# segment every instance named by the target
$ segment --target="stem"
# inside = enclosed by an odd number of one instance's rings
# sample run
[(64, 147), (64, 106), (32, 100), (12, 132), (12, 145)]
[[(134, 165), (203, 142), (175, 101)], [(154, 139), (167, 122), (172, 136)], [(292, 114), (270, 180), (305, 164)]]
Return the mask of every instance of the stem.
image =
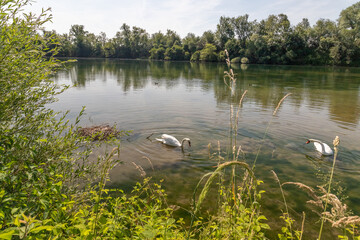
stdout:
[[(326, 212), (329, 199), (329, 195), (331, 190), (331, 187), (333, 176), (336, 160), (338, 152), (337, 145), (334, 144), (334, 156), (333, 163), (332, 167), (329, 181), (328, 190), (326, 196), (326, 200), (324, 209), (323, 213), (325, 213)], [(321, 240), (322, 230), (323, 232), (324, 219), (325, 219), (323, 215), (321, 222), (321, 225), (319, 233), (318, 240)], [(335, 140), (334, 141), (335, 143)]]

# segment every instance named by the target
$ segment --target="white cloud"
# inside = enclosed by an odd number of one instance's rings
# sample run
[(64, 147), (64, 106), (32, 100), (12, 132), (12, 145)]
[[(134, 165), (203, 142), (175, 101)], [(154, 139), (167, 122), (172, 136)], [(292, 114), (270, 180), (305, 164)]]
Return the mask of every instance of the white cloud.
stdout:
[(42, 7), (52, 7), (53, 15), (53, 24), (45, 25), (49, 30), (54, 29), (60, 33), (67, 33), (73, 24), (80, 24), (85, 25), (85, 29), (96, 34), (102, 31), (106, 32), (108, 37), (113, 37), (123, 23), (133, 26), (137, 26), (146, 29), (148, 33), (153, 33), (160, 30), (164, 32), (168, 29), (174, 30), (183, 37), (190, 32), (200, 35), (207, 30), (215, 30), (220, 16), (227, 16), (232, 17), (247, 14), (249, 14), (251, 20), (255, 19), (260, 20), (267, 18), (270, 14), (278, 14), (283, 13), (287, 15), (294, 26), (304, 18), (308, 18), (313, 25), (319, 18), (328, 18), (332, 20), (336, 20), (343, 9), (357, 2), (357, 0), (345, 0), (341, 1), (335, 0), (304, 0), (300, 1), (294, 0), (255, 0), (251, 1), (239, 0), (137, 0), (130, 1), (126, 0), (75, 0), (37, 0), (32, 9), (38, 10)]

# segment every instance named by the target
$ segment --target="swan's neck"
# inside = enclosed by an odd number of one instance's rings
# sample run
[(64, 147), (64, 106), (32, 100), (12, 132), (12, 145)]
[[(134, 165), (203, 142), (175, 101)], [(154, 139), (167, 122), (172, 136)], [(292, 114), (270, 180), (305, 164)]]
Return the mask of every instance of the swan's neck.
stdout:
[(190, 139), (188, 138), (184, 138), (181, 143), (181, 147), (183, 148), (185, 140), (186, 141), (189, 143), (189, 148), (191, 146)]

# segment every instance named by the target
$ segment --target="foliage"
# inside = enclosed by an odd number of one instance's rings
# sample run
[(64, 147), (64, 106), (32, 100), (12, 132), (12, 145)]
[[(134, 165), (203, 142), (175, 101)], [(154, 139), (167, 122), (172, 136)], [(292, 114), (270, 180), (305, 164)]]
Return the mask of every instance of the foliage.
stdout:
[[(188, 239), (192, 238), (209, 239), (264, 239), (266, 231), (269, 227), (266, 223), (266, 218), (261, 212), (261, 197), (264, 192), (257, 189), (262, 181), (256, 179), (254, 172), (256, 158), (252, 168), (246, 163), (239, 160), (241, 146), (237, 145), (239, 112), (246, 91), (242, 94), (238, 107), (231, 105), (230, 128), (231, 149), (225, 158), (217, 153), (218, 163), (216, 170), (205, 175), (202, 180), (210, 175), (196, 201), (196, 190), (194, 194), (194, 206), (191, 212), (192, 221), (188, 227), (182, 218), (176, 219), (173, 215), (174, 210), (167, 205), (166, 194), (159, 184), (150, 183), (150, 179), (144, 179), (143, 184), (137, 184), (131, 193), (127, 194), (120, 190), (110, 190), (105, 188), (109, 170), (119, 163), (118, 156), (119, 148), (115, 147), (111, 152), (99, 157), (93, 164), (87, 162), (92, 146), (88, 138), (80, 138), (76, 133), (79, 117), (73, 125), (65, 120), (66, 114), (60, 117), (46, 106), (56, 100), (55, 96), (65, 89), (56, 85), (50, 78), (54, 71), (62, 64), (53, 58), (58, 52), (58, 42), (53, 33), (40, 34), (41, 26), (51, 18), (45, 10), (40, 16), (20, 13), (28, 1), (9, 0), (0, 2), (0, 101), (0, 239)], [(358, 231), (360, 217), (350, 215), (336, 196), (330, 193), (336, 158), (335, 154), (327, 190), (321, 189), (322, 195), (313, 194), (314, 203), (323, 204), (322, 220), (333, 222), (333, 227), (341, 226), (343, 233), (339, 238), (344, 239), (358, 239), (360, 235)], [(125, 44), (119, 49), (114, 49), (106, 54), (135, 54), (130, 38), (146, 39), (146, 34), (140, 29), (122, 25), (122, 31), (114, 42), (119, 41)], [(91, 35), (93, 42), (85, 38), (90, 36), (81, 26), (72, 27), (72, 35), (68, 37), (76, 44), (78, 53), (86, 55), (88, 46), (99, 40), (98, 51), (107, 47), (104, 34), (100, 40)], [(182, 51), (181, 43), (174, 32), (168, 31), (166, 40), (158, 33), (156, 48), (170, 49), (167, 56), (179, 57), (175, 54)], [(301, 239), (303, 230), (299, 231), (293, 229), (293, 221), (287, 209), (282, 217), (285, 222), (282, 232), (278, 235), (280, 239)], [(217, 209), (209, 215), (201, 214), (201, 206), (210, 194), (210, 187), (217, 181), (218, 195)], [(208, 61), (218, 59), (217, 48), (213, 43), (207, 42), (204, 48), (193, 53), (194, 58)], [(225, 72), (224, 80), (232, 94), (236, 80), (234, 73), (230, 67), (229, 53), (226, 53), (229, 70)], [(288, 31), (285, 17), (277, 19), (272, 17), (271, 21), (279, 23), (284, 32)], [(259, 32), (264, 31), (269, 27), (265, 21)], [(286, 95), (279, 103), (273, 114), (278, 110)], [(312, 188), (301, 185), (303, 187), (314, 192)], [(336, 148), (340, 141), (334, 141)], [(319, 23), (319, 29), (325, 24)], [(236, 166), (240, 167), (240, 171), (236, 171)], [(281, 191), (284, 184), (279, 184)], [(196, 189), (200, 188), (201, 180)], [(266, 36), (263, 41), (269, 40)]]
[(236, 57), (236, 58), (231, 59), (231, 63), (240, 63), (241, 59), (240, 57)]
[(241, 63), (244, 64), (248, 64), (249, 62), (248, 58), (244, 57), (242, 58), (241, 59)]
[(202, 61), (212, 62), (217, 61), (216, 45), (215, 47), (213, 44), (207, 43), (209, 44), (206, 44), (205, 48), (200, 51), (200, 56), (199, 60)]
[[(135, 26), (131, 27), (124, 23), (114, 37), (108, 39), (104, 33), (97, 36), (85, 30), (84, 25), (72, 25), (68, 34), (56, 34), (60, 45), (58, 56), (67, 57), (96, 57), (119, 58), (148, 58), (158, 60), (222, 61), (223, 61), (222, 50), (227, 49), (231, 59), (238, 57), (247, 57), (251, 63), (268, 64), (278, 64), (343, 65), (360, 66), (360, 30), (359, 17), (360, 11), (359, 2), (341, 11), (338, 21), (336, 22), (326, 19), (319, 19), (312, 28), (306, 18), (296, 25), (292, 26), (286, 14), (271, 15), (260, 21), (249, 21), (249, 15), (234, 17), (221, 16), (215, 32), (205, 31), (200, 37), (190, 32), (182, 39), (175, 31), (169, 30), (165, 33), (158, 32), (150, 35), (143, 29)], [(210, 54), (209, 44), (216, 47)], [(203, 52), (203, 58), (198, 57), (197, 51)]]
[(2, 228), (14, 220), (16, 215), (23, 214), (30, 217), (35, 216), (40, 219), (47, 218), (54, 209), (58, 208), (66, 197), (63, 193), (70, 191), (74, 186), (68, 184), (78, 173), (74, 172), (75, 163), (71, 159), (74, 150), (79, 147), (79, 143), (72, 135), (73, 128), (61, 117), (59, 121), (55, 120), (53, 111), (43, 107), (55, 100), (55, 95), (63, 91), (48, 79), (59, 64), (52, 56), (56, 53), (56, 48), (48, 48), (58, 42), (51, 36), (44, 38), (37, 33), (43, 23), (49, 20), (48, 12), (43, 12), (38, 18), (31, 14), (20, 15), (21, 8), (29, 1), (2, 1), (0, 6), (1, 12), (0, 58), (0, 181), (1, 189), (0, 199), (1, 211), (0, 226)]

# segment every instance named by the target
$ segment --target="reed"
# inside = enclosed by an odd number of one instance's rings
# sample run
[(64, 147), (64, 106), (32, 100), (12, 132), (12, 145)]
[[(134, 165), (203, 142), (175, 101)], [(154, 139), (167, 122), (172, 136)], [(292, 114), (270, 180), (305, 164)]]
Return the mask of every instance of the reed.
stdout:
[(205, 185), (200, 194), (197, 202), (195, 205), (194, 215), (195, 214), (197, 214), (200, 209), (201, 205), (205, 198), (208, 192), (209, 192), (210, 186), (215, 179), (216, 176), (221, 173), (222, 170), (229, 166), (239, 166), (242, 168), (246, 169), (249, 174), (255, 179), (255, 177), (253, 173), (247, 164), (243, 162), (236, 161), (232, 161), (230, 162), (226, 162), (222, 164), (219, 165), (215, 171), (210, 174), (208, 173), (206, 176), (210, 175), (209, 179), (206, 181)]
[[(329, 200), (329, 196), (331, 189), (331, 187), (335, 165), (338, 152), (338, 145), (340, 144), (340, 140), (338, 136), (336, 136), (333, 142), (334, 148), (334, 154), (333, 163), (330, 175), (328, 184), (328, 188), (326, 196), (325, 206), (324, 209), (324, 213), (326, 212)], [(319, 232), (318, 240), (321, 240), (322, 233), (323, 229), (324, 221), (325, 220), (324, 215), (321, 219), (321, 224)]]
[[(291, 93), (287, 93), (278, 103), (276, 108), (275, 109), (269, 122), (268, 123), (264, 133), (261, 141), (264, 142), (265, 139), (270, 128), (270, 126), (283, 101), (289, 96), (291, 95)], [(256, 164), (257, 160), (259, 156), (261, 149), (263, 145), (264, 144), (260, 144), (260, 145), (256, 154), (255, 158), (253, 162), (252, 168), (254, 171)]]

